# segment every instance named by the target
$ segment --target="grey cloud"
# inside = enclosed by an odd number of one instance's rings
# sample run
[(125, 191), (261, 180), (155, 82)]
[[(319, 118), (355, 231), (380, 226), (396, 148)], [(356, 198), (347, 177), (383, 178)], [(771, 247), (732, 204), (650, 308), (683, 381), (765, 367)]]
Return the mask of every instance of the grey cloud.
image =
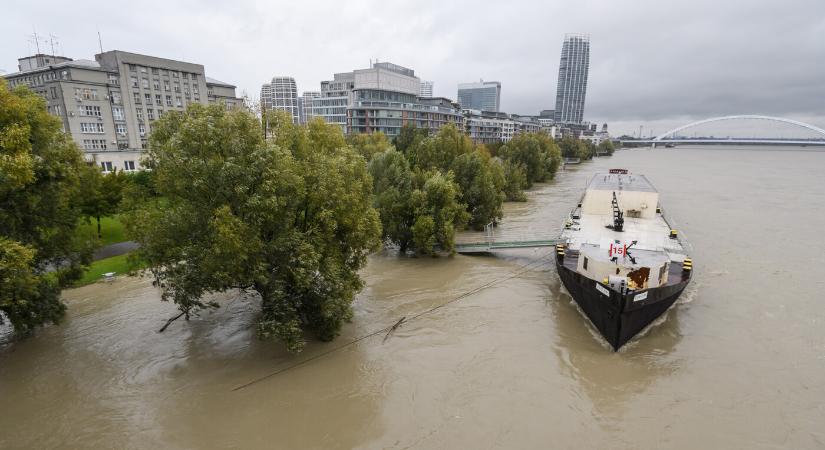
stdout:
[(336, 2), (304, 1), (299, 2), (209, 1), (164, 2), (151, 0), (137, 3), (103, 3), (92, 8), (52, 0), (6, 9), (3, 25), (7, 43), (0, 49), (0, 70), (15, 71), (17, 58), (29, 52), (26, 37), (34, 24), (43, 35), (50, 31), (59, 36), (67, 57), (92, 58), (97, 49), (96, 26), (102, 32), (105, 49), (115, 48), (202, 63), (211, 77), (231, 82), (254, 97), (263, 83), (278, 73), (295, 76), (301, 90), (317, 90), (319, 82), (337, 72), (366, 67), (371, 59), (378, 58), (414, 68), (422, 78), (435, 81), (435, 94), (455, 98), (456, 83), (481, 79), (502, 81), (502, 106), (505, 111), (526, 114), (553, 107), (560, 49), (565, 32), (583, 32), (591, 34), (591, 74), (585, 113), (586, 119), (615, 123), (614, 130), (629, 132), (646, 123), (652, 127), (723, 114), (755, 113), (804, 118), (825, 127), (825, 2), (820, 0), (776, 1), (759, 0), (741, 1), (700, 0), (675, 2), (650, 0), (561, 2), (529, 1), (492, 2), (444, 1), (391, 2), (372, 1)]

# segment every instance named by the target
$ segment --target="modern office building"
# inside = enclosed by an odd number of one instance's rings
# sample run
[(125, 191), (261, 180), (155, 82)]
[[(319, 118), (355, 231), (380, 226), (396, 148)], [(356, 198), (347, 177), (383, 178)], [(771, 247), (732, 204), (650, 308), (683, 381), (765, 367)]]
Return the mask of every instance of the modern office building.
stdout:
[(285, 111), (291, 115), (294, 123), (301, 123), (300, 118), (299, 99), (297, 85), (293, 77), (281, 76), (272, 77), (271, 83), (263, 84), (261, 90), (261, 107), (267, 111), (276, 110)]
[(105, 172), (116, 170), (132, 171), (141, 168), (141, 158), (148, 144), (148, 138), (153, 122), (169, 111), (183, 111), (189, 104), (223, 102), (231, 109), (241, 106), (243, 100), (236, 98), (234, 85), (207, 78), (202, 65), (114, 50), (95, 55), (95, 60), (79, 60), (40, 54), (19, 59), (19, 72), (4, 75), (11, 87), (24, 84), (45, 98), (50, 113), (60, 118), (65, 129), (85, 152), (87, 160), (97, 162)]
[(462, 109), (469, 109), (493, 112), (499, 112), (500, 108), (501, 83), (496, 81), (488, 82), (482, 80), (476, 83), (460, 83), (458, 86), (457, 99)]
[(344, 132), (346, 132), (347, 116), (347, 108), (351, 101), (351, 93), (355, 83), (355, 77), (353, 72), (335, 73), (333, 80), (321, 81), (321, 88), (320, 97), (313, 100), (312, 111), (313, 117), (321, 117), (328, 123), (339, 125)]
[(589, 68), (590, 41), (588, 35), (578, 34), (567, 34), (564, 41), (560, 59), (554, 120), (558, 123), (580, 124), (583, 120), (583, 114), (585, 102)]
[(421, 81), (420, 86), (419, 97), (425, 98), (429, 98), (433, 97), (433, 87), (434, 83), (431, 81)]
[(301, 120), (300, 122), (305, 124), (309, 122), (314, 116), (312, 111), (313, 107), (313, 103), (315, 99), (320, 98), (322, 92), (316, 91), (305, 91), (299, 99)]

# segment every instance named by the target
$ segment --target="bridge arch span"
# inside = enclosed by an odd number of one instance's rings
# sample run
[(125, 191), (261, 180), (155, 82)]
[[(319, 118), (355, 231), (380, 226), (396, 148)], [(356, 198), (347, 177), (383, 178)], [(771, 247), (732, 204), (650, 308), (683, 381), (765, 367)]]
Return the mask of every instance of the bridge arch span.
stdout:
[(755, 115), (734, 115), (711, 118), (697, 121), (673, 129), (660, 135), (655, 137), (652, 141), (663, 141), (668, 136), (672, 136), (685, 129), (704, 124), (709, 123), (730, 120), (765, 120), (790, 124), (805, 128), (820, 134), (825, 137), (825, 129), (820, 128), (806, 123), (790, 119), (769, 116)]

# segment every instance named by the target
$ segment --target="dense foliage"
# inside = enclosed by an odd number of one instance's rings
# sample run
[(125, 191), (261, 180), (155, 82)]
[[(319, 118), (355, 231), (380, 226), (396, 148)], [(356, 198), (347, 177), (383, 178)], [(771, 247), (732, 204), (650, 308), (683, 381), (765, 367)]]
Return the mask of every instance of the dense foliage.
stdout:
[(59, 298), (60, 290), (81, 276), (83, 266), (89, 262), (94, 242), (80, 239), (74, 231), (82, 218), (80, 180), (87, 167), (77, 146), (62, 130), (60, 121), (48, 113), (43, 98), (22, 87), (10, 91), (4, 81), (0, 79), (0, 212), (0, 323), (7, 317), (17, 333), (25, 333), (42, 324), (59, 321), (65, 309)]
[(565, 158), (578, 158), (582, 160), (591, 159), (594, 155), (593, 150), (589, 147), (587, 142), (575, 138), (571, 136), (566, 136), (559, 140), (558, 141), (558, 145), (561, 151), (561, 155)]
[(367, 254), (379, 245), (380, 223), (372, 204), (372, 181), (363, 158), (347, 146), (339, 128), (316, 120), (307, 127), (296, 127), (279, 113), (264, 119), (270, 139), (265, 139), (259, 120), (244, 111), (227, 112), (220, 106), (191, 105), (185, 113), (168, 113), (154, 124), (147, 163), (154, 173), (154, 188), (166, 201), (138, 207), (127, 216), (127, 227), (140, 244), (139, 254), (164, 289), (163, 300), (173, 300), (186, 316), (197, 309), (218, 306), (204, 299), (205, 294), (239, 288), (260, 294), (262, 314), (258, 326), (259, 336), (280, 338), (291, 351), (299, 351), (305, 343), (304, 330), (312, 331), (322, 340), (335, 338), (343, 322), (352, 318), (351, 301), (362, 285), (357, 271), (365, 265)]

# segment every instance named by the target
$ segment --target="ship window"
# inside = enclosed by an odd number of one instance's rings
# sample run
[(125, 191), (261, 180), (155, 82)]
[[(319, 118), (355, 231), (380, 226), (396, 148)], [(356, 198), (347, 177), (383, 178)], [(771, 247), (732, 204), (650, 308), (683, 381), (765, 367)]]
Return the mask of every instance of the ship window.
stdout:
[(588, 259), (586, 256), (583, 261), (583, 269), (586, 270), (587, 270), (588, 266)]
[(667, 268), (667, 263), (663, 264), (660, 270), (659, 281), (660, 279), (660, 285), (664, 284), (664, 279)]

